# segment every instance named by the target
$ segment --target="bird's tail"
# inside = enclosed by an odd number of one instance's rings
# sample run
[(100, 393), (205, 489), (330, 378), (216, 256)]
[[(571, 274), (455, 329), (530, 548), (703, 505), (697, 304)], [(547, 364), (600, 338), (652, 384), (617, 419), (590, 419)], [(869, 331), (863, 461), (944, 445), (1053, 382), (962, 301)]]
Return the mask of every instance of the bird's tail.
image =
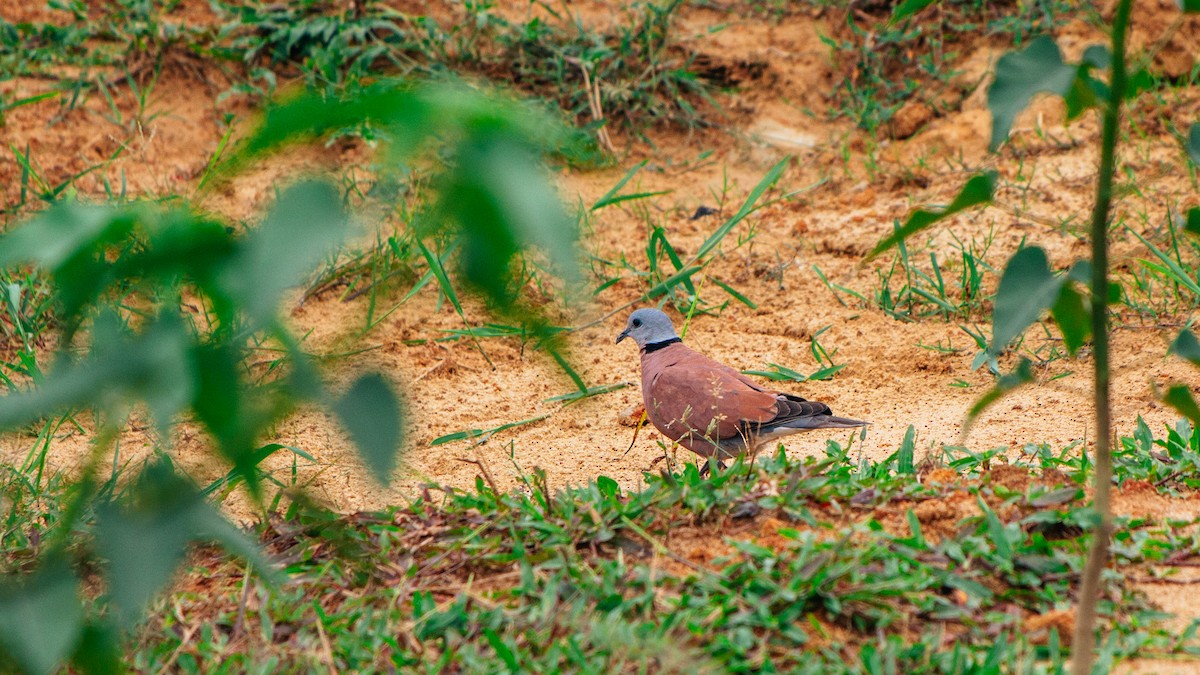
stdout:
[(870, 422), (835, 416), (827, 416), (820, 420), (820, 424), (811, 428), (819, 429), (848, 428), (853, 428), (867, 426), (871, 424)]

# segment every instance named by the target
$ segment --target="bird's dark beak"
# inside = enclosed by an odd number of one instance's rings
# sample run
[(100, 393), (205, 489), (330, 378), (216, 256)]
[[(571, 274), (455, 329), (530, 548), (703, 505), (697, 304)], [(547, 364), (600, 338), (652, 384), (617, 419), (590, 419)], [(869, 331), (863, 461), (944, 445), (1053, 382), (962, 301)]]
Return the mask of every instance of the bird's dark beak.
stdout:
[(615, 343), (618, 344), (624, 339), (628, 337), (628, 330), (624, 330), (617, 337)]

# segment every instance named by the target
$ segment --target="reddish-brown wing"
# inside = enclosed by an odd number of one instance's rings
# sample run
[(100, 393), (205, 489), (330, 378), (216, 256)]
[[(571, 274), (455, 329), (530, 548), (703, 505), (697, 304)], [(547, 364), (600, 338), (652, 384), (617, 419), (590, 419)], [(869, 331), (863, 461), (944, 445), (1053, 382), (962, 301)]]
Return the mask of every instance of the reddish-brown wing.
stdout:
[(780, 413), (777, 394), (762, 389), (731, 368), (706, 357), (681, 344), (674, 344), (644, 355), (642, 361), (642, 382), (644, 399), (648, 417), (659, 430), (675, 441), (691, 431), (715, 440), (731, 438), (741, 433), (740, 428), (744, 422), (762, 423), (773, 419)]

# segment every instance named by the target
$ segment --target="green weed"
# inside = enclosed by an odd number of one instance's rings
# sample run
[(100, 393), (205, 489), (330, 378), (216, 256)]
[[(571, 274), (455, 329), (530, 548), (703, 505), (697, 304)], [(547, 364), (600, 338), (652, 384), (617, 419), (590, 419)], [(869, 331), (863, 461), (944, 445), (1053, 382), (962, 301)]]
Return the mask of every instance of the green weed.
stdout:
[[(967, 92), (955, 91), (956, 64), (968, 44), (974, 44), (981, 36), (1019, 47), (1033, 36), (1047, 33), (1079, 13), (1081, 3), (1064, 0), (1040, 0), (1019, 4), (1016, 12), (1010, 7), (970, 0), (949, 0), (897, 21), (893, 19), (893, 5), (886, 3), (873, 4), (863, 9), (838, 8), (833, 13), (835, 25), (830, 34), (821, 36), (839, 67), (839, 80), (833, 89), (837, 105), (832, 115), (849, 117), (864, 129), (874, 132), (890, 121), (898, 109), (920, 92), (919, 101), (937, 108), (962, 98)], [(920, 7), (924, 4), (904, 3), (905, 7)], [(980, 82), (968, 83), (973, 88)]]
[(311, 87), (343, 93), (380, 74), (437, 76), (449, 70), (476, 74), (556, 103), (577, 123), (596, 129), (603, 147), (613, 150), (603, 125), (610, 123), (636, 129), (659, 123), (695, 126), (705, 123), (699, 106), (710, 103), (707, 84), (670, 52), (672, 23), (681, 1), (635, 3), (622, 15), (625, 20), (606, 33), (596, 32), (570, 19), (568, 7), (541, 6), (551, 17), (513, 23), (492, 10), (490, 3), (467, 2), (451, 10), (464, 14), (448, 24), (430, 15), (409, 15), (376, 1), (353, 3), (347, 9), (322, 0), (307, 0), (298, 4), (217, 3), (227, 18), (211, 48), (229, 60), (249, 67), (252, 80), (264, 81), (265, 87), (242, 82), (235, 92), (271, 94), (276, 80), (298, 72)]
[[(1083, 560), (1089, 522), (1076, 475), (1065, 485), (1033, 480), (1028, 488), (1010, 489), (986, 468), (988, 453), (956, 459), (958, 471), (980, 477), (956, 486), (922, 485), (915, 480), (912, 437), (885, 463), (851, 462), (846, 449), (831, 441), (824, 457), (798, 461), (768, 455), (703, 480), (692, 465), (679, 474), (646, 475), (646, 488), (628, 493), (606, 478), (553, 493), (539, 470), (524, 477), (526, 490), (498, 494), (481, 478), (473, 491), (431, 486), (409, 505), (384, 513), (337, 518), (308, 509), (262, 527), (262, 540), (288, 563), (296, 581), (273, 592), (204, 550), (194, 557), (190, 575), (213, 580), (202, 593), (185, 588), (167, 602), (181, 611), (157, 613), (127, 659), (135, 668), (173, 657), (186, 669), (218, 656), (242, 669), (293, 668), (471, 670), (502, 664), (511, 670), (681, 669), (743, 673), (767, 668), (819, 672), (876, 672), (880, 662), (920, 672), (961, 672), (1000, 663), (1023, 673), (1066, 663), (1060, 635), (1025, 631), (1025, 620), (1069, 604)], [(1158, 628), (1159, 615), (1119, 574), (1106, 576), (1106, 621), (1116, 636), (1104, 648), (1108, 659), (1196, 653), (1195, 639)], [(1178, 534), (1175, 523), (1125, 520), (1120, 523), (1114, 565), (1168, 568), (1195, 547), (1194, 536)], [(933, 532), (905, 504), (946, 498), (964, 490), (978, 509), (950, 529)], [(898, 514), (900, 523), (885, 527), (872, 513)], [(709, 551), (699, 557), (688, 543), (698, 536)]]
[[(988, 276), (996, 272), (985, 258), (994, 238), (994, 229), (983, 243), (956, 241), (957, 260), (948, 261), (940, 260), (936, 252), (928, 252), (928, 263), (924, 264), (912, 256), (905, 241), (897, 245), (897, 255), (886, 268), (876, 268), (877, 287), (874, 292), (874, 303), (891, 318), (907, 321), (936, 317), (946, 321), (977, 318), (991, 301), (990, 295), (983, 290)], [(827, 279), (823, 281), (833, 290)]]

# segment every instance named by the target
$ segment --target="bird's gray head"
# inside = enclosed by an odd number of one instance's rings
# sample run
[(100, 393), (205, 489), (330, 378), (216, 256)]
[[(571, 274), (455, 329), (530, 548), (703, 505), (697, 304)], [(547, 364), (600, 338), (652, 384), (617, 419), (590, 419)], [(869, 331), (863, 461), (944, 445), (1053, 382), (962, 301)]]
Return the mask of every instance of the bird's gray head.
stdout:
[(626, 337), (632, 338), (640, 348), (645, 348), (649, 344), (659, 343), (678, 338), (670, 319), (666, 314), (656, 308), (641, 308), (630, 314), (625, 330), (616, 337), (617, 344)]

